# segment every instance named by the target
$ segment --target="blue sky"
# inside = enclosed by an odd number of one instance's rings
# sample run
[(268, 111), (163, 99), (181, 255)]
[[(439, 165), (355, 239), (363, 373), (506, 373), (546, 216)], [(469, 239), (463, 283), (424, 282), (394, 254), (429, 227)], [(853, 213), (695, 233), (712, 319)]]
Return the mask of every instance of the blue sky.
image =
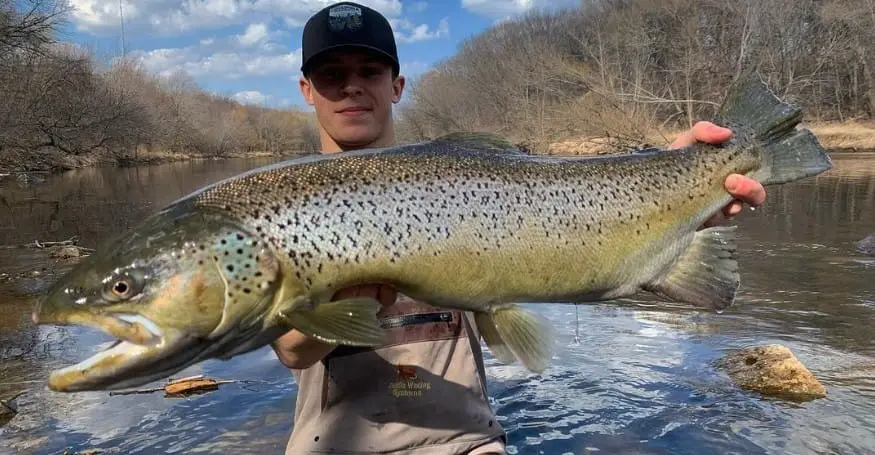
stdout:
[[(125, 51), (128, 56), (136, 58), (150, 71), (164, 75), (184, 70), (205, 90), (232, 96), (239, 101), (273, 107), (306, 106), (298, 91), (300, 59), (301, 30), (308, 17), (334, 0), (121, 0), (121, 8), (124, 17)], [(370, 6), (384, 14), (390, 21), (396, 34), (403, 74), (411, 78), (425, 71), (436, 62), (452, 55), (460, 42), (499, 21), (545, 5), (574, 4), (573, 0), (548, 1), (544, 0), (365, 0), (358, 3)], [(120, 0), (70, 0), (73, 9), (63, 37), (91, 49), (100, 57), (110, 59), (121, 54)]]

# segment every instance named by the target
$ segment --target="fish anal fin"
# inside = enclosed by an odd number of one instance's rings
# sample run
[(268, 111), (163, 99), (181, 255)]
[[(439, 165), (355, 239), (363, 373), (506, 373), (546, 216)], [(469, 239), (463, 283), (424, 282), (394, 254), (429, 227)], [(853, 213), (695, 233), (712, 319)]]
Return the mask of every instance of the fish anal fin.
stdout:
[(553, 342), (552, 331), (548, 322), (545, 318), (516, 305), (501, 305), (493, 308), (488, 312), (479, 313), (475, 314), (475, 320), (487, 346), (497, 359), (505, 363), (511, 363), (514, 359), (518, 360), (529, 370), (536, 373), (540, 373), (544, 371), (550, 362), (553, 349)]
[(474, 316), (478, 331), (486, 344), (489, 350), (501, 363), (508, 364), (514, 363), (517, 359), (512, 350), (505, 343), (499, 334), (492, 317), (490, 317), (490, 313), (477, 312)]
[(643, 287), (645, 290), (685, 303), (720, 311), (730, 306), (735, 300), (740, 282), (737, 263), (736, 226), (717, 226), (695, 232), (693, 241), (671, 269), (661, 277)]

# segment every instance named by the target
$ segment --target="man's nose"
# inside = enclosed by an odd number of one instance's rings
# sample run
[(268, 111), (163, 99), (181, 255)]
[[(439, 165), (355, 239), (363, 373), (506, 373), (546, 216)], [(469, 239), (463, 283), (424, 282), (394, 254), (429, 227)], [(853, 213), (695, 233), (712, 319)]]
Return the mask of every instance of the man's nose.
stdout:
[(363, 93), (363, 85), (360, 78), (355, 75), (350, 75), (346, 80), (343, 86), (343, 92), (347, 95), (357, 95)]

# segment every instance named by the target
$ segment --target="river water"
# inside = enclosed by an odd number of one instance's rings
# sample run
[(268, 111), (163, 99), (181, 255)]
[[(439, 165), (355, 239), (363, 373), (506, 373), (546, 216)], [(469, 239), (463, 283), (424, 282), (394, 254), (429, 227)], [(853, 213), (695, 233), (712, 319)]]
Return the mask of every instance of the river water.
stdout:
[[(521, 367), (498, 365), (486, 351), (490, 395), (502, 425), (509, 431), (510, 453), (534, 454), (629, 453), (644, 454), (813, 453), (824, 454), (875, 453), (875, 259), (855, 252), (853, 242), (875, 232), (875, 153), (835, 154), (833, 171), (805, 181), (769, 189), (767, 205), (739, 216), (742, 289), (737, 304), (721, 315), (659, 305), (647, 297), (597, 305), (538, 307), (554, 322), (561, 347), (552, 366), (543, 376), (528, 375)], [(48, 454), (99, 449), (106, 453), (144, 454), (185, 453), (281, 453), (291, 428), (296, 388), (292, 377), (267, 348), (224, 362), (210, 360), (177, 375), (204, 374), (214, 378), (253, 381), (224, 385), (219, 391), (183, 399), (166, 399), (161, 393), (110, 397), (107, 393), (52, 394), (43, 386), (49, 370), (80, 360), (107, 338), (91, 330), (34, 327), (30, 320), (32, 298), (68, 266), (49, 260), (36, 248), (0, 248), (0, 276), (27, 274), (23, 279), (0, 281), (0, 396), (26, 391), (17, 401), (20, 413), (0, 429), (0, 453)], [(86, 169), (30, 181), (6, 177), (0, 183), (0, 246), (78, 237), (82, 246), (95, 247), (105, 238), (128, 227), (169, 202), (201, 186), (261, 164), (266, 160), (192, 162), (124, 169)], [(787, 345), (827, 386), (828, 398), (800, 404), (764, 398), (740, 390), (711, 365), (731, 348), (776, 342)]]

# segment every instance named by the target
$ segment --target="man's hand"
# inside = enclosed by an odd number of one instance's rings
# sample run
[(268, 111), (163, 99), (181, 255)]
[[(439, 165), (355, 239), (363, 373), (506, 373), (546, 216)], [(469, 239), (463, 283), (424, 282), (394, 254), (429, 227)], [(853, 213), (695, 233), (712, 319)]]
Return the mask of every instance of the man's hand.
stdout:
[[(716, 214), (701, 227), (710, 227), (722, 224), (742, 211), (744, 202), (755, 207), (765, 203), (766, 193), (764, 187), (757, 181), (738, 174), (729, 175), (724, 183), (725, 189), (736, 199), (723, 208), (722, 212)], [(697, 141), (713, 144), (718, 144), (726, 141), (732, 137), (732, 130), (720, 127), (710, 122), (700, 121), (695, 124), (692, 129), (680, 135), (669, 147), (670, 149), (681, 148), (692, 145)]]

